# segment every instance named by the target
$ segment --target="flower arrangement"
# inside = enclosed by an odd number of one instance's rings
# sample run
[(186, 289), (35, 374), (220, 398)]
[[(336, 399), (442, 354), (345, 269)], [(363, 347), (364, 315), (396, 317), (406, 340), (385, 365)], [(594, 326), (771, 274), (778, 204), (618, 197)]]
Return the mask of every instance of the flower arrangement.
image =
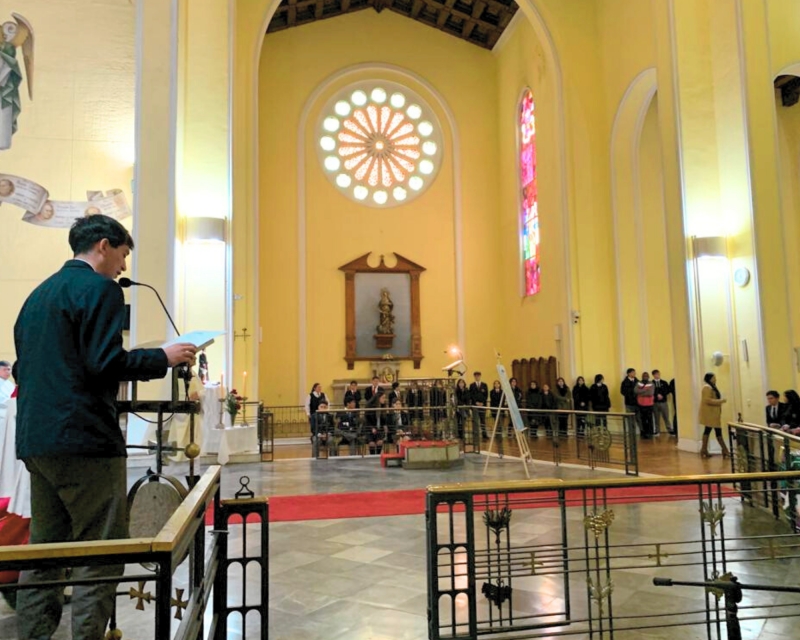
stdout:
[(225, 408), (231, 417), (231, 422), (234, 422), (237, 414), (242, 408), (242, 404), (245, 399), (243, 396), (238, 395), (237, 389), (231, 389), (227, 395), (225, 401)]

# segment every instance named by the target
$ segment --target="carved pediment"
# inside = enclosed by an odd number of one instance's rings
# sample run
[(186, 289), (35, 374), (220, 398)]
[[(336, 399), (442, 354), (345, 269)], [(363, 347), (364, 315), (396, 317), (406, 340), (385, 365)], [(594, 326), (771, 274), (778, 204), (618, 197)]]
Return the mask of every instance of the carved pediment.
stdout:
[(371, 253), (367, 253), (346, 264), (339, 267), (339, 270), (348, 273), (414, 273), (419, 274), (427, 269), (398, 254), (394, 253), (392, 254), (396, 259), (396, 264), (391, 267), (386, 264), (384, 255), (381, 255), (377, 266), (371, 266), (368, 261)]

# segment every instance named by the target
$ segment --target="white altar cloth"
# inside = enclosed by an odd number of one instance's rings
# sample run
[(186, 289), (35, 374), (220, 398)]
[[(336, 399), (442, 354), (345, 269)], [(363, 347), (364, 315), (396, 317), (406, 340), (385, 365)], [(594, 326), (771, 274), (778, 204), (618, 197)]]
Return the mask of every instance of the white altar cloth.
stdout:
[(11, 398), (5, 401), (5, 413), (4, 418), (0, 423), (0, 497), (11, 497), (8, 511), (24, 518), (30, 518), (31, 514), (30, 505), (30, 475), (22, 462), (16, 459), (15, 442), (17, 403), (16, 398)]
[(258, 441), (257, 428), (254, 424), (253, 426), (240, 426), (229, 428), (216, 430), (220, 435), (218, 458), (218, 462), (223, 465), (228, 463), (231, 455), (239, 453), (252, 452), (258, 451)]

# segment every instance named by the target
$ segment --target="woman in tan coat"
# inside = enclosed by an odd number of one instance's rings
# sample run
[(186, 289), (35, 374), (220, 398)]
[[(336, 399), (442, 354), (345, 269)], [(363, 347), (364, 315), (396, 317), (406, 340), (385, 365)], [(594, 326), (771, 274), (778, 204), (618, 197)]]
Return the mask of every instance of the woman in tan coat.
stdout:
[(710, 457), (708, 450), (708, 443), (710, 434), (713, 428), (724, 458), (731, 456), (722, 435), (721, 422), (721, 407), (727, 400), (722, 398), (720, 393), (716, 386), (716, 376), (712, 373), (707, 373), (704, 377), (704, 385), (702, 390), (699, 414), (699, 423), (705, 427), (702, 439), (701, 457), (706, 458)]

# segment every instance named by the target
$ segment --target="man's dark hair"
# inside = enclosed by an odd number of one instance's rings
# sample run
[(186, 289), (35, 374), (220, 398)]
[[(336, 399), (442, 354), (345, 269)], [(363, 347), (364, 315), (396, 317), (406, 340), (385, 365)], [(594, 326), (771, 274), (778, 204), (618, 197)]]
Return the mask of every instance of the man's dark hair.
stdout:
[(630, 374), (635, 372), (635, 369), (633, 368), (628, 368), (626, 372), (626, 375), (630, 375)]
[(373, 376), (372, 378), (373, 382), (375, 380), (380, 380), (378, 376)]
[(11, 365), (12, 364), (8, 361), (4, 360), (0, 360), (0, 367), (10, 367)]
[(356, 385), (358, 384), (356, 380), (351, 380), (350, 382), (351, 386), (352, 384), (356, 384)]
[(652, 372), (652, 375), (660, 374), (660, 371), (658, 369), (654, 369)]
[(400, 385), (399, 382), (396, 381), (392, 383), (392, 389), (394, 390), (398, 388), (399, 388)]
[(482, 375), (480, 371), (475, 371), (473, 375), (476, 376), (480, 376)]
[[(777, 398), (779, 399), (780, 395), (778, 391), (774, 390), (768, 390), (765, 396)], [(3, 364), (1, 363), (0, 363), (1, 366)]]
[(134, 242), (130, 234), (120, 222), (108, 216), (99, 214), (77, 219), (73, 224), (69, 233), (69, 243), (74, 255), (79, 255), (90, 251), (94, 245), (105, 238), (114, 249), (125, 244), (133, 251)]

